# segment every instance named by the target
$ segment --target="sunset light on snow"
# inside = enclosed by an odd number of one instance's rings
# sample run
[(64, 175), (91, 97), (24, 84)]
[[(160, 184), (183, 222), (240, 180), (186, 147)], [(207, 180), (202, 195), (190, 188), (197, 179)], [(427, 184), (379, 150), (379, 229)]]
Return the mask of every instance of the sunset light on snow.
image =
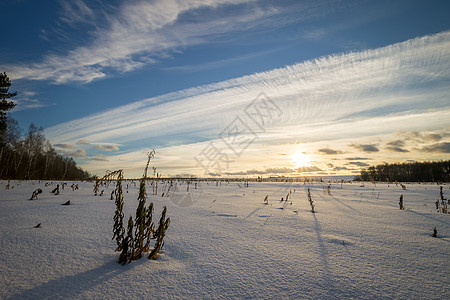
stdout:
[(2, 0), (0, 7), (0, 190), (0, 299), (444, 299), (450, 297), (450, 0)]

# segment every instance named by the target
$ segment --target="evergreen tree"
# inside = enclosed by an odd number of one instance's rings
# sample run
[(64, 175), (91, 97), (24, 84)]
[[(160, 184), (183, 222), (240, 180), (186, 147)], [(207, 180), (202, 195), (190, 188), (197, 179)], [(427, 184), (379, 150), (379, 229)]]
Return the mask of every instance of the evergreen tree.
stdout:
[(6, 73), (0, 73), (0, 147), (4, 146), (5, 135), (7, 126), (7, 112), (15, 107), (15, 102), (7, 100), (17, 95), (17, 92), (9, 92), (9, 90), (11, 83)]

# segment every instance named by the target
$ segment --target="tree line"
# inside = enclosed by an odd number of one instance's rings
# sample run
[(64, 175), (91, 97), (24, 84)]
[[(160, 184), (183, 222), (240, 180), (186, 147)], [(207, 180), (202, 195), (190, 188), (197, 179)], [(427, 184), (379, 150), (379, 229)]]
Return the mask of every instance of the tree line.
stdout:
[(19, 123), (6, 113), (16, 106), (10, 99), (18, 94), (9, 92), (10, 81), (6, 73), (0, 73), (0, 179), (53, 180), (85, 180), (90, 178), (90, 174), (77, 166), (75, 161), (70, 157), (66, 157), (58, 154), (49, 141), (45, 138), (42, 127), (38, 128), (32, 123), (27, 132), (23, 137)]
[(450, 181), (450, 160), (445, 161), (417, 162), (382, 164), (370, 167), (366, 170), (361, 171), (361, 174), (358, 179), (365, 181), (384, 181), (415, 182), (446, 182)]

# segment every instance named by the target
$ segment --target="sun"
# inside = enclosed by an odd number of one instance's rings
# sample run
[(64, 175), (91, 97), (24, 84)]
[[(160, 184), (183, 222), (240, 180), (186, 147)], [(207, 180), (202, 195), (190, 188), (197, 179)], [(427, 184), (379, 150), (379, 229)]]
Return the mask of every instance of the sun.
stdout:
[(308, 165), (310, 161), (310, 159), (309, 155), (306, 154), (301, 152), (297, 152), (293, 154), (292, 159), (292, 163), (297, 167), (303, 167)]

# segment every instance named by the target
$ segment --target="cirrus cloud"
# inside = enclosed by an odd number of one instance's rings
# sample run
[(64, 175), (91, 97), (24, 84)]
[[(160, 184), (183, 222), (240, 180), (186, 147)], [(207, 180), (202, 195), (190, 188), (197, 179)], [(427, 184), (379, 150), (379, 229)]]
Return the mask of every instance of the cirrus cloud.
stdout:
[(54, 144), (55, 147), (63, 149), (76, 149), (77, 147), (71, 144), (65, 143), (61, 144)]
[[(192, 1), (161, 0), (157, 1), (133, 1), (125, 2), (109, 13), (102, 10), (95, 11), (82, 0), (77, 0), (73, 2), (63, 1), (60, 16), (60, 23), (65, 23), (72, 27), (79, 23), (89, 23), (92, 27), (89, 38), (85, 39), (89, 42), (68, 50), (63, 54), (50, 53), (44, 56), (41, 61), (31, 63), (0, 66), (10, 74), (11, 79), (49, 80), (57, 84), (62, 84), (70, 82), (78, 82), (87, 83), (119, 73), (130, 72), (155, 63), (186, 47), (206, 43), (214, 36), (257, 26), (264, 25), (264, 18), (277, 14), (280, 11), (271, 7), (251, 6), (254, 0), (214, 0)], [(224, 13), (216, 10), (225, 6), (235, 8), (239, 6), (240, 10), (231, 10), (235, 13)], [(195, 12), (202, 9), (210, 11), (208, 15), (197, 16)], [(50, 33), (44, 30), (41, 35), (45, 39), (49, 39)], [(67, 39), (61, 28), (57, 33)], [(186, 14), (191, 14), (190, 18), (184, 19)], [(101, 18), (96, 17), (101, 14)]]
[(107, 151), (117, 151), (120, 149), (115, 145), (96, 145), (95, 148), (100, 150)]
[[(46, 134), (53, 142), (62, 144), (81, 140), (94, 141), (98, 144), (121, 144), (121, 151), (123, 155), (144, 147), (157, 147), (168, 154), (175, 146), (183, 149), (178, 155), (184, 157), (178, 166), (187, 173), (196, 167), (194, 157), (203, 151), (199, 146), (221, 141), (220, 135), (237, 117), (252, 130), (241, 136), (244, 140), (252, 136), (257, 138), (242, 155), (259, 162), (268, 158), (257, 156), (267, 146), (280, 145), (279, 152), (285, 153), (288, 146), (298, 140), (307, 149), (323, 149), (330, 154), (349, 147), (356, 149), (352, 161), (369, 152), (375, 162), (380, 160), (379, 137), (389, 136), (387, 140), (394, 140), (392, 128), (396, 128), (400, 132), (418, 132), (426, 127), (441, 136), (426, 137), (436, 139), (445, 135), (441, 131), (450, 125), (448, 117), (450, 110), (447, 99), (450, 87), (446, 82), (450, 79), (450, 31), (427, 36), (377, 49), (329, 56), (277, 69), (192, 88), (139, 101), (55, 126), (46, 130)], [(254, 120), (243, 112), (262, 91), (283, 111), (280, 120), (269, 120), (263, 129), (256, 128)], [(423, 152), (440, 151), (445, 154), (447, 144), (424, 147)], [(241, 169), (261, 171), (255, 164)], [(386, 109), (394, 106), (399, 110), (386, 114)], [(316, 172), (321, 170), (317, 169), (303, 169), (298, 172)], [(285, 167), (290, 163), (283, 157)], [(408, 158), (419, 158), (410, 153)], [(423, 102), (424, 97), (431, 100)]]

